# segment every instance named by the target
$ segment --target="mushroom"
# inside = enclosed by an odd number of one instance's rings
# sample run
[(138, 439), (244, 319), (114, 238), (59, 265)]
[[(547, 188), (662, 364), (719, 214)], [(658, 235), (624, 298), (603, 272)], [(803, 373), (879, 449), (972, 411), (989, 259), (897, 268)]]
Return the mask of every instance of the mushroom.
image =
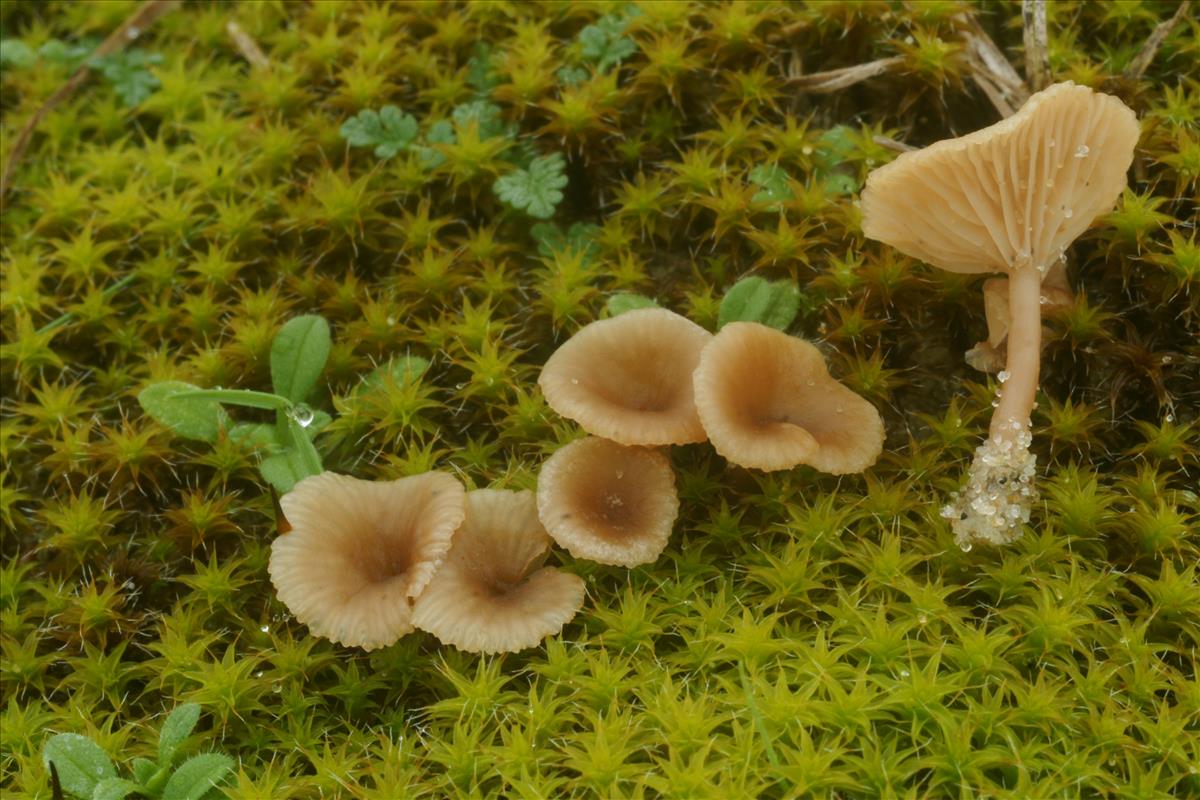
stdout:
[(1000, 272), (1007, 274), (1008, 324), (1006, 369), (998, 375), (1004, 385), (985, 443), (977, 450), (965, 489), (943, 510), (964, 550), (977, 541), (1003, 544), (1018, 538), (1034, 497), (1030, 423), (1039, 374), (1043, 279), (1069, 246), (1097, 216), (1111, 209), (1122, 191), (1140, 130), (1134, 113), (1118, 99), (1066, 81), (1034, 94), (1015, 115), (990, 127), (901, 156), (870, 174), (862, 196), (863, 233), (938, 267), (962, 273)]
[(679, 509), (673, 473), (667, 458), (659, 452), (648, 448), (626, 446), (601, 438), (589, 437), (563, 446), (544, 463), (538, 479), (537, 500), (539, 517), (551, 537), (574, 556), (606, 564), (630, 567), (655, 561), (665, 547)]
[(552, 542), (540, 523), (532, 491), (475, 490), (466, 494), (466, 518), (455, 537), (447, 558), (414, 605), (412, 621), (415, 626), (436, 636), (442, 642), (473, 653), (514, 652), (537, 645), (542, 639), (555, 634), (581, 609), (585, 585), (580, 577), (541, 565)]
[(450, 548), (452, 537), (464, 518), (465, 490), (456, 479), (447, 473), (431, 472), (390, 481), (373, 482), (328, 472), (305, 478), (279, 500), (291, 531), (272, 542), (268, 573), (282, 602), (314, 634), (348, 646), (370, 650), (392, 644), (412, 629), (410, 601), (420, 595)]
[(823, 472), (838, 474), (861, 472), (875, 462), (881, 451), (885, 432), (876, 407), (832, 378), (819, 351), (812, 344), (756, 322), (735, 322), (725, 325), (704, 350), (694, 377), (695, 396), (700, 419), (715, 450), (733, 464), (770, 471), (807, 464)]
[[(980, 371), (994, 373), (1002, 371), (1005, 364), (1004, 346), (1007, 340), (1010, 321), (1007, 277), (988, 278), (983, 285), (984, 306), (988, 332), (988, 337), (966, 353), (967, 364)], [(1074, 301), (1074, 296), (1068, 284), (1064, 262), (1060, 259), (1052, 266), (1043, 280), (1041, 300), (1043, 314), (1070, 307)]]
[(561, 415), (579, 423), (587, 432), (622, 444), (651, 446), (704, 441), (704, 432), (697, 417), (693, 399), (691, 377), (703, 348), (713, 336), (686, 318), (662, 308), (644, 308), (585, 325), (546, 361), (538, 381), (548, 404)]

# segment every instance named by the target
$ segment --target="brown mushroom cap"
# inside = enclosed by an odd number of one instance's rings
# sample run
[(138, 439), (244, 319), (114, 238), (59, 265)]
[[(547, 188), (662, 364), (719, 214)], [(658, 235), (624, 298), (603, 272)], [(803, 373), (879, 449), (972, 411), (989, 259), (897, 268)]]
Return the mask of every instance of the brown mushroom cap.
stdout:
[(477, 490), (466, 494), (466, 520), (456, 533), (448, 556), (414, 606), (412, 620), (415, 627), (433, 634), (442, 642), (470, 652), (483, 653), (513, 652), (535, 646), (548, 636), (556, 634), (581, 608), (584, 596), (584, 582), (578, 577), (551, 567), (539, 567), (552, 542), (539, 521), (532, 491)]
[(465, 489), (449, 473), (431, 472), (391, 481), (372, 482), (328, 472), (303, 479), (279, 501), (292, 530), (273, 541), (268, 570), (281, 602), (315, 635), (368, 650), (390, 645), (412, 629), (410, 599), (420, 595), (450, 548), (452, 536), (464, 518)]
[(711, 334), (680, 315), (659, 307), (635, 310), (585, 326), (558, 349), (545, 364), (538, 381), (547, 402), (557, 413), (580, 424), (587, 432), (627, 445), (664, 445), (704, 441), (704, 434), (693, 403), (691, 375)]
[(770, 471), (807, 464), (823, 472), (837, 474), (860, 472), (875, 462), (882, 449), (884, 429), (876, 407), (830, 377), (820, 352), (809, 343), (758, 323), (736, 322), (725, 325), (704, 351), (694, 377), (697, 408), (712, 446), (726, 459), (738, 465)]
[(1126, 184), (1126, 176), (1140, 132), (1135, 114), (1115, 97), (1067, 82), (1054, 85), (1032, 96), (1015, 115), (992, 126), (909, 153), (871, 173), (861, 197), (864, 235), (890, 244), (906, 254), (950, 271), (967, 273), (1004, 272), (1027, 263), (1045, 271), (1098, 215), (1111, 209)]
[(666, 547), (679, 507), (672, 468), (664, 455), (651, 449), (624, 446), (601, 438), (590, 437), (563, 446), (544, 463), (538, 479), (537, 501), (539, 517), (553, 539), (576, 557), (607, 564), (630, 567), (654, 561)]

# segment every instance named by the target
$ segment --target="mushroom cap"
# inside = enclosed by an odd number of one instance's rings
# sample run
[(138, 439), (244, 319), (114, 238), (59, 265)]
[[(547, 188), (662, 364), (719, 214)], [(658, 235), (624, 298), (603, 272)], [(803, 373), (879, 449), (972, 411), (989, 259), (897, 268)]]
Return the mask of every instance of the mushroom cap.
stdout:
[(349, 646), (370, 650), (391, 644), (412, 630), (410, 599), (420, 595), (450, 548), (452, 537), (464, 518), (465, 490), (456, 479), (447, 473), (431, 472), (390, 481), (373, 482), (327, 472), (302, 480), (279, 501), (292, 530), (272, 543), (268, 569), (279, 598), (313, 634)]
[(715, 451), (734, 464), (769, 471), (787, 469), (803, 463), (830, 474), (859, 473), (875, 462), (882, 450), (885, 429), (874, 405), (830, 377), (821, 353), (810, 343), (757, 323), (736, 322), (725, 325), (704, 351), (694, 377), (697, 409)]
[(667, 544), (679, 509), (673, 471), (667, 458), (656, 450), (626, 446), (601, 438), (589, 437), (564, 446), (546, 460), (538, 477), (537, 501), (539, 517), (552, 538), (574, 556), (600, 563), (630, 567), (655, 561)]
[(1118, 98), (1067, 82), (1056, 84), (1032, 96), (1015, 115), (989, 127), (906, 154), (871, 173), (861, 197), (863, 234), (940, 268), (963, 273), (1005, 272), (1030, 263), (1045, 272), (1096, 217), (1112, 208), (1123, 189), (1140, 131), (1136, 117)]
[(697, 417), (692, 394), (691, 374), (712, 334), (684, 317), (659, 307), (629, 311), (618, 316), (588, 324), (568, 340), (547, 360), (538, 381), (548, 404), (561, 415), (578, 423), (588, 432), (626, 445), (654, 445), (677, 444), (704, 441), (704, 432)]
[(433, 634), (442, 642), (470, 652), (483, 653), (514, 652), (535, 646), (548, 636), (556, 634), (582, 607), (585, 586), (581, 577), (540, 565), (552, 542), (539, 521), (533, 492), (527, 491), (476, 490), (466, 494), (466, 519), (456, 534), (448, 556), (414, 606), (412, 620), (415, 627)]

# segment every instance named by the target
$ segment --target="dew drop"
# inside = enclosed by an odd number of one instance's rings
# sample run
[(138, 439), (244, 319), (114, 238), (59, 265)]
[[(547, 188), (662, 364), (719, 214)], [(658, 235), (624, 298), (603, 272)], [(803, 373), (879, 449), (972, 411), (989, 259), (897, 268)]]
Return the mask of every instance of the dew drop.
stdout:
[(924, 614), (920, 614), (918, 618), (918, 622), (920, 625), (924, 625), (928, 623), (928, 617)]
[(255, 672), (255, 676), (256, 678), (260, 678), (264, 675), (264, 671), (260, 670)]
[(259, 630), (263, 633), (268, 633), (269, 631), (269, 625), (262, 625)]
[(1043, 295), (1039, 297), (1039, 303), (1042, 305), (1046, 305), (1049, 301), (1048, 297), (1047, 297)]
[(964, 541), (959, 544), (960, 549), (964, 552), (969, 552), (973, 549), (973, 544), (969, 541)]
[(1068, 208), (1064, 210), (1064, 217), (1068, 219), (1073, 218), (1073, 209)]
[(571, 378), (571, 384), (573, 385), (577, 385), (579, 384), (579, 380), (575, 378)]
[(275, 683), (272, 687), (272, 692), (276, 694), (280, 693), (282, 689), (281, 684)]
[(813, 152), (813, 147), (807, 145), (802, 148), (802, 153), (805, 155), (811, 155)]
[(1047, 179), (1044, 184), (1046, 188), (1053, 188), (1056, 182), (1052, 179)]
[(393, 316), (387, 316), (386, 321), (387, 325), (392, 326), (396, 325), (396, 318)]
[(1006, 370), (1002, 370), (997, 374), (997, 378), (999, 382), (1003, 383), (1007, 381), (1010, 377), (1010, 373)]
[(806, 381), (806, 385), (809, 386), (813, 386), (815, 385), (815, 381), (810, 379)]
[(301, 428), (307, 428), (313, 421), (314, 417), (314, 413), (311, 408), (304, 404), (296, 404), (289, 412), (290, 418), (296, 422)]
[(1167, 413), (1164, 418), (1167, 423), (1174, 423), (1175, 419), (1174, 415), (1170, 413)]
[(1163, 364), (1169, 364), (1173, 362), (1173, 357), (1170, 355), (1165, 355), (1161, 357), (1160, 362)]
[(906, 669), (901, 669), (899, 673), (901, 678), (906, 678), (910, 677), (910, 671)]
[(1085, 158), (1089, 155), (1090, 149), (1086, 144), (1081, 144), (1077, 149), (1074, 154), (1074, 158), (1081, 159)]

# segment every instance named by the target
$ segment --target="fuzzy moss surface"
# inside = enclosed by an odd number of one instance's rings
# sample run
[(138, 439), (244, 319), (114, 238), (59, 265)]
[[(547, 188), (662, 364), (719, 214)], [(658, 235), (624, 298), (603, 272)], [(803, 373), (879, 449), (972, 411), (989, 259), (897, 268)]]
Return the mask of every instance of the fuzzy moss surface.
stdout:
[[(1020, 3), (371, 3), (189, 3), (166, 15), (137, 41), (159, 85), (133, 108), (99, 76), (41, 123), (3, 211), (0, 638), (0, 793), (50, 797), (39, 749), (52, 731), (91, 734), (121, 762), (151, 754), (162, 714), (184, 700), (204, 705), (189, 752), (220, 748), (240, 760), (229, 798), (396, 797), (1200, 797), (1200, 499), (1200, 248), (1195, 227), (1200, 166), (1200, 28), (1194, 11), (1175, 28), (1140, 81), (1121, 75), (1174, 2), (1049, 3), (1051, 74), (1120, 95), (1144, 127), (1127, 193), (1069, 252), (1075, 305), (1050, 317), (1034, 436), (1043, 496), (1021, 541), (1007, 549), (959, 551), (939, 511), (985, 432), (995, 385), (962, 358), (985, 331), (979, 278), (944, 273), (863, 238), (855, 199), (868, 170), (894, 157), (879, 135), (921, 146), (998, 120), (972, 79), (961, 36), (971, 16), (1021, 65)], [(368, 479), (451, 469), (471, 487), (532, 488), (541, 460), (580, 431), (548, 410), (534, 383), (541, 363), (617, 291), (640, 292), (712, 329), (723, 290), (746, 273), (797, 282), (805, 305), (791, 332), (818, 342), (836, 375), (879, 406), (889, 433), (883, 458), (863, 476), (834, 478), (803, 469), (767, 475), (727, 466), (706, 444), (674, 449), (683, 512), (668, 550), (656, 563), (629, 571), (551, 556), (588, 582), (586, 608), (560, 635), (521, 655), (477, 658), (416, 634), (369, 656), (315, 639), (276, 600), (264, 567), (275, 530), (272, 501), (247, 447), (182, 441), (143, 415), (135, 396), (151, 380), (268, 390), (270, 340), (290, 316), (318, 312), (331, 321), (335, 343), (316, 405), (336, 418), (316, 440), (329, 468)], [(492, 184), (532, 157), (562, 153), (568, 182), (551, 222), (597, 225), (585, 243), (538, 245), (531, 216), (503, 205)], [(103, 38), (135, 8), (130, 2), (2, 3), (3, 36), (29, 45)], [(456, 141), (382, 158), (338, 135), (346, 119), (387, 104), (415, 117), (421, 130), (448, 120)], [(69, 66), (46, 60), (3, 69), (3, 159), (21, 125), (69, 75)], [(827, 96), (795, 92), (790, 77), (900, 55), (904, 68)], [(375, 362), (405, 352), (432, 360), (421, 380), (351, 395)], [(270, 66), (249, 66), (226, 30), (232, 20), (260, 46)], [(500, 107), (494, 119), (453, 112), (480, 99)]]

